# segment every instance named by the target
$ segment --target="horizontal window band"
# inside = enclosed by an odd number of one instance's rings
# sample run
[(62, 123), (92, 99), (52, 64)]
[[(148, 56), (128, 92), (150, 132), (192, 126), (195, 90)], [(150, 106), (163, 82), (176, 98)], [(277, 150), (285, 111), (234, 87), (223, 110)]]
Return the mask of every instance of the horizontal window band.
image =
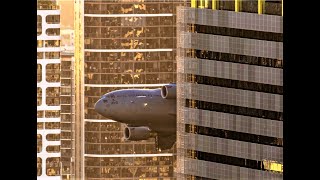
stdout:
[(187, 157), (194, 159), (203, 160), (205, 161), (218, 163), (236, 166), (253, 169), (258, 170), (267, 171), (271, 171), (281, 173), (283, 173), (283, 165), (280, 163), (275, 161), (269, 160), (265, 160), (261, 161), (242, 158), (235, 157), (212, 153), (205, 152), (186, 149), (186, 153)]
[(231, 105), (218, 103), (209, 102), (197, 100), (189, 99), (185, 99), (185, 107), (193, 108), (198, 109), (213, 111), (227, 113), (241, 115), (253, 117), (268, 119), (272, 120), (283, 121), (283, 113), (281, 112), (272, 111), (260, 109), (251, 108), (238, 106)]
[(215, 86), (231, 88), (246, 90), (261, 92), (268, 93), (283, 95), (283, 86), (273, 85), (260, 83), (244, 81), (236, 80), (221, 78), (198, 75), (190, 74), (185, 74), (186, 76), (186, 82), (191, 83), (201, 84)]
[[(218, 180), (216, 179), (203, 177), (199, 176), (191, 175), (187, 175), (184, 177), (188, 180)], [(185, 174), (187, 173), (189, 172), (185, 172)]]
[(98, 17), (103, 18), (107, 17), (111, 18), (118, 17), (165, 17), (172, 16), (175, 14), (169, 13), (161, 13), (156, 14), (84, 14), (84, 17)]
[(194, 49), (188, 49), (186, 50), (187, 54), (187, 57), (194, 58), (210, 60), (213, 60), (227, 62), (231, 62), (235, 63), (253, 65), (266, 67), (279, 68), (283, 69), (283, 60), (279, 59), (267, 58), (263, 57), (251, 56), (236, 54), (217, 52), (204, 50)]
[(195, 125), (187, 124), (185, 124), (185, 132), (187, 133), (191, 133), (203, 135), (207, 136), (216, 137), (234, 140), (260, 144), (266, 145), (279, 147), (283, 147), (283, 140), (282, 138), (278, 138), (260, 135), (246, 133), (233, 131), (220, 129), (213, 128)]
[(278, 4), (282, 3), (282, 0), (265, 0), (265, 3), (280, 3)]
[(268, 41), (283, 42), (283, 34), (281, 33), (267, 32), (262, 31), (250, 30), (241, 29), (224, 27), (195, 24), (187, 24), (191, 27), (194, 26), (194, 31), (192, 32), (207, 34), (217, 35), (235, 37), (251, 39), (262, 40)]

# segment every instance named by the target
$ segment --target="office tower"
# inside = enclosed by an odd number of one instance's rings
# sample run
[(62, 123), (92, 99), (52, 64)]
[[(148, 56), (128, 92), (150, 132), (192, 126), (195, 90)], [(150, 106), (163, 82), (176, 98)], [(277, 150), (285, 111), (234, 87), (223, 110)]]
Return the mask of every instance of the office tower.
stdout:
[(94, 110), (94, 104), (102, 95), (114, 90), (128, 88), (151, 88), (160, 87), (163, 83), (176, 82), (176, 63), (175, 58), (176, 50), (176, 6), (187, 4), (183, 1), (127, 0), (101, 0), (87, 1), (77, 0), (75, 4), (75, 37), (76, 99), (76, 144), (76, 177), (85, 177), (85, 179), (174, 179), (174, 169), (175, 149), (159, 152), (155, 150), (155, 139), (133, 142), (123, 140), (124, 125), (98, 115)]
[(251, 0), (206, 1), (191, 1), (191, 7), (179, 7), (177, 14), (177, 122), (177, 179), (283, 179), (283, 174), (283, 49), (283, 32), (282, 1), (277, 0), (271, 1)]
[(61, 119), (60, 116), (60, 86), (61, 88), (60, 75), (60, 10), (55, 1), (44, 1), (38, 0), (37, 3), (37, 179), (44, 179), (48, 180), (53, 179), (60, 179), (60, 131), (61, 133), (60, 124)]
[(61, 89), (60, 93), (61, 113), (60, 111), (61, 119), (61, 179), (64, 180), (74, 179), (74, 168), (75, 148), (74, 144), (75, 136), (75, 101), (74, 94), (75, 96), (74, 65), (74, 56), (73, 35), (73, 31), (67, 30), (61, 30)]

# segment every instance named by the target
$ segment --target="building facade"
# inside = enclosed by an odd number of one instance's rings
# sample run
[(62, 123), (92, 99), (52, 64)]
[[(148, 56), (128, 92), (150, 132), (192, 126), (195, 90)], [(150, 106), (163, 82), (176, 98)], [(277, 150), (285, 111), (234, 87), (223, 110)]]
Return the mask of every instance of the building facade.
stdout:
[(76, 85), (76, 133), (76, 147), (80, 147), (76, 150), (76, 177), (90, 180), (107, 179), (174, 179), (175, 148), (159, 153), (155, 148), (155, 139), (144, 141), (130, 142), (123, 139), (124, 125), (98, 115), (94, 110), (94, 104), (102, 95), (114, 90), (128, 88), (152, 88), (159, 87), (163, 84), (176, 81), (176, 6), (188, 4), (182, 0), (178, 1), (146, 0), (99, 0), (89, 1), (77, 0), (75, 4), (75, 51)]
[(70, 51), (71, 52), (72, 47), (73, 49), (72, 53), (74, 50), (74, 30), (69, 28), (70, 29), (61, 29), (61, 43), (62, 51), (64, 51), (68, 52), (68, 55)]
[(55, 1), (41, 1), (39, 0), (37, 4), (37, 179), (44, 179), (48, 180), (53, 179), (60, 179), (61, 169), (60, 156), (61, 158), (60, 147), (60, 138), (61, 128), (60, 124), (61, 120), (60, 115), (60, 89), (61, 85), (60, 76), (60, 65), (61, 61), (60, 56), (60, 10)]
[(177, 11), (177, 92), (177, 179), (283, 179), (283, 32), (282, 1), (244, 1), (240, 0), (218, 1), (208, 1), (191, 1), (191, 7), (180, 7)]
[[(61, 69), (61, 80), (60, 101), (60, 105), (61, 109), (60, 113), (61, 117), (61, 140), (60, 138), (61, 144), (61, 179), (64, 180), (74, 179), (74, 169), (75, 147), (74, 143), (75, 137), (75, 92), (74, 69), (74, 46), (68, 46), (64, 45), (66, 46), (61, 47), (61, 65), (60, 63)], [(61, 42), (64, 38), (63, 35), (63, 31), (61, 31)], [(70, 41), (67, 37), (66, 41)]]

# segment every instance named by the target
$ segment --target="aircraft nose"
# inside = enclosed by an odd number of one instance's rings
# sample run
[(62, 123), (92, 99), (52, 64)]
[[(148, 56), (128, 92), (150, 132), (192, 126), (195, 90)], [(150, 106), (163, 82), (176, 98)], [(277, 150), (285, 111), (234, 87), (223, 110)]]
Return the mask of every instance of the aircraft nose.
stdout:
[(95, 104), (94, 108), (96, 112), (102, 115), (104, 112), (104, 104), (102, 99), (99, 99)]

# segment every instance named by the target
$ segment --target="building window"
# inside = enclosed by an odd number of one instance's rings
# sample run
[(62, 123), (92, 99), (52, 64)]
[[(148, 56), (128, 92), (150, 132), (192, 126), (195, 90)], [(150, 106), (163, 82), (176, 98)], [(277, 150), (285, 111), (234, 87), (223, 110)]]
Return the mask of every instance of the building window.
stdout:
[(60, 176), (60, 158), (58, 157), (55, 157), (51, 158), (47, 158), (46, 161), (46, 172), (47, 176)]
[(269, 119), (273, 120), (282, 121), (283, 119), (283, 113), (281, 112), (276, 111), (272, 111), (261, 109), (250, 108), (241, 106), (237, 106), (225, 104), (216, 103), (204, 101), (194, 100), (191, 99), (192, 103), (190, 103), (190, 99), (185, 99), (185, 107), (195, 108), (200, 109), (212, 111), (222, 112), (226, 113), (242, 115), (247, 116)]
[(243, 0), (239, 1), (241, 2), (241, 12), (256, 13), (258, 13), (258, 0)]
[(46, 122), (45, 125), (45, 129), (60, 129), (60, 122)]
[(69, 140), (61, 140), (61, 147), (64, 148), (71, 148), (71, 141)]
[[(100, 168), (94, 167), (85, 167), (85, 171), (86, 177), (95, 178), (100, 178), (101, 176), (101, 172)], [(118, 168), (110, 168), (108, 175), (109, 173), (109, 178), (111, 175), (111, 178), (114, 178), (119, 177), (120, 172), (117, 172), (116, 169)]]
[(217, 9), (220, 10), (235, 11), (235, 0), (217, 0)]
[(41, 35), (42, 33), (42, 17), (39, 15), (37, 15), (37, 36)]
[(43, 118), (44, 116), (44, 111), (37, 111), (37, 118)]
[(41, 106), (42, 102), (42, 88), (38, 87), (37, 88), (37, 106)]
[(49, 153), (59, 153), (60, 151), (60, 146), (58, 145), (54, 146), (48, 146), (46, 147), (46, 151)]
[(61, 86), (70, 86), (71, 84), (71, 79), (61, 79)]
[(60, 47), (60, 40), (46, 40), (45, 43), (45, 47)]
[(46, 0), (38, 0), (37, 3), (37, 9), (40, 10), (55, 10), (59, 8), (56, 4), (56, 1)]
[(42, 52), (37, 52), (37, 59), (44, 59), (44, 53)]
[(218, 52), (202, 50), (194, 49), (185, 49), (185, 56), (192, 58), (196, 58), (212, 60), (230, 62), (244, 64), (255, 65), (268, 67), (279, 68), (283, 68), (283, 62), (281, 59), (277, 59), (267, 58), (263, 57), (251, 56), (236, 54)]
[(47, 15), (46, 18), (46, 22), (49, 24), (59, 24), (60, 22), (60, 15)]
[(42, 174), (42, 158), (38, 157), (37, 158), (37, 176), (41, 176)]
[(195, 156), (193, 158), (195, 159), (202, 160), (210, 162), (214, 162), (219, 163), (230, 165), (243, 167), (257, 170), (266, 171), (272, 171), (278, 173), (283, 173), (283, 171), (282, 164), (278, 162), (269, 160), (258, 161), (256, 160), (242, 158), (224, 155), (199, 151), (192, 150), (186, 149), (185, 152), (186, 154), (190, 154), (190, 151), (194, 152)]
[(264, 4), (265, 5), (264, 8), (264, 14), (272, 15), (276, 15), (281, 16), (282, 14), (282, 1), (280, 0), (266, 0)]
[(42, 65), (41, 64), (37, 64), (37, 81), (38, 83), (42, 81)]
[(216, 86), (218, 86), (232, 88), (247, 90), (262, 92), (269, 93), (278, 94), (282, 95), (283, 93), (283, 86), (281, 86), (266, 84), (252, 82), (236, 80), (220, 78), (205, 76), (190, 74), (186, 74), (187, 82)]
[[(58, 64), (47, 64), (46, 67), (46, 81), (49, 82), (60, 82), (60, 64), (56, 63)], [(58, 91), (57, 93), (59, 93)]]
[[(47, 134), (46, 137), (47, 140), (50, 141), (59, 141), (60, 139), (60, 134)], [(53, 129), (55, 129), (54, 127)]]
[(50, 28), (46, 30), (46, 34), (49, 36), (59, 36), (60, 34), (60, 28)]
[(37, 122), (37, 130), (42, 130), (44, 127), (44, 123), (42, 122)]
[(37, 153), (40, 153), (42, 150), (42, 135), (41, 134), (37, 134)]
[[(71, 132), (62, 131), (61, 134), (61, 139), (72, 139), (71, 134)], [(70, 123), (62, 123), (64, 124), (68, 124), (69, 126), (70, 129), (71, 127)]]
[(158, 3), (154, 4), (146, 4), (146, 8), (145, 6), (146, 10), (146, 14), (158, 14), (160, 9), (160, 4)]
[[(199, 134), (207, 136), (229, 139), (246, 142), (254, 143), (272, 146), (279, 147), (283, 147), (283, 139), (274, 137), (259, 135), (247, 133), (233, 131), (208, 127), (201, 126), (189, 124), (185, 124), (185, 132), (190, 133)], [(194, 129), (193, 131), (190, 129)]]
[(43, 40), (37, 40), (37, 48), (39, 48), (43, 47)]
[(45, 58), (48, 59), (60, 59), (60, 52), (45, 52)]
[[(251, 30), (241, 29), (225, 27), (214, 26), (202, 25), (198, 24), (194, 24), (195, 30), (197, 33), (210, 34), (226, 36), (237, 37), (252, 39), (264, 40), (271, 41), (282, 42), (283, 40), (283, 34), (281, 33), (268, 32)], [(188, 25), (191, 26), (191, 24)]]
[(60, 105), (60, 88), (58, 87), (48, 87), (46, 90), (46, 104), (49, 106), (56, 106)]
[(60, 116), (60, 111), (58, 110), (47, 110), (45, 114), (45, 117), (48, 118), (59, 118)]

